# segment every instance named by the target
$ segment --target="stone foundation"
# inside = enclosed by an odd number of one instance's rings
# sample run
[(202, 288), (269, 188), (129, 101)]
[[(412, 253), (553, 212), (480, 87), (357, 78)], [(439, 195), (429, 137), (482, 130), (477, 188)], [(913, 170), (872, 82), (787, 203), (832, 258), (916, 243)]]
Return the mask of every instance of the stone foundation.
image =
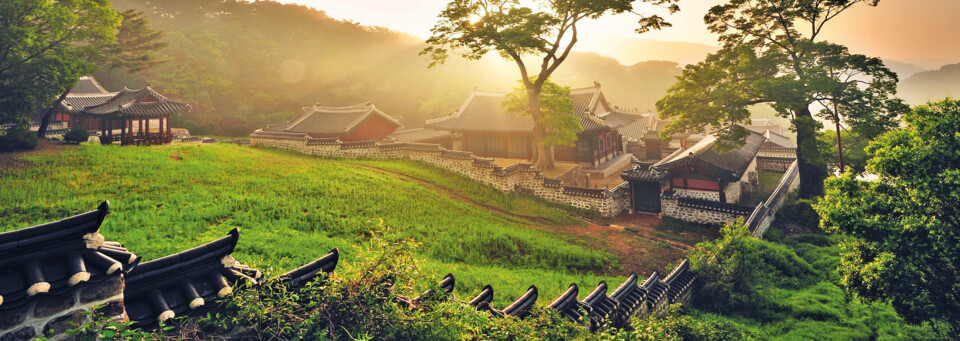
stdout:
[(319, 139), (311, 138), (305, 134), (279, 133), (257, 131), (251, 135), (250, 146), (262, 146), (294, 151), (305, 154), (331, 158), (370, 159), (404, 159), (420, 161), (458, 173), (476, 181), (493, 187), (505, 192), (519, 191), (537, 196), (552, 202), (564, 204), (597, 212), (604, 216), (614, 216), (628, 209), (630, 204), (629, 188), (623, 186), (613, 189), (593, 189), (577, 187), (575, 178), (583, 172), (568, 172), (570, 179), (546, 179), (532, 165), (519, 163), (505, 167), (496, 166), (493, 159), (485, 159), (474, 156), (472, 152), (452, 151), (435, 144), (401, 143), (382, 144), (374, 141), (356, 142), (341, 142), (335, 139)]
[(126, 321), (126, 317), (123, 302), (123, 295), (124, 283), (122, 275), (117, 275), (98, 283), (81, 283), (71, 290), (59, 295), (50, 295), (42, 294), (24, 306), (8, 310), (0, 310), (0, 341), (9, 341), (32, 340), (37, 337), (47, 337), (51, 340), (61, 340), (68, 339), (64, 332), (86, 322), (90, 322), (90, 317), (82, 312), (89, 311), (98, 306), (97, 312), (120, 321)]

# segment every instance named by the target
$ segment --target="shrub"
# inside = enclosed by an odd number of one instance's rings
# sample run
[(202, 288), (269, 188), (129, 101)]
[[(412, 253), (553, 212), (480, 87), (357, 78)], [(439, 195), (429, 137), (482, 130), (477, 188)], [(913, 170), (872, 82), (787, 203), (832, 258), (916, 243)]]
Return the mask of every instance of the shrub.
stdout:
[(89, 132), (85, 129), (79, 126), (75, 126), (68, 132), (64, 134), (63, 138), (64, 142), (71, 144), (79, 144), (88, 141), (89, 137)]
[(777, 215), (777, 220), (783, 222), (796, 224), (802, 227), (814, 229), (818, 228), (820, 219), (818, 213), (812, 208), (813, 200), (802, 200), (789, 201), (782, 206)]
[(0, 152), (7, 152), (34, 149), (38, 143), (38, 138), (35, 132), (29, 130), (26, 126), (19, 125), (0, 132)]

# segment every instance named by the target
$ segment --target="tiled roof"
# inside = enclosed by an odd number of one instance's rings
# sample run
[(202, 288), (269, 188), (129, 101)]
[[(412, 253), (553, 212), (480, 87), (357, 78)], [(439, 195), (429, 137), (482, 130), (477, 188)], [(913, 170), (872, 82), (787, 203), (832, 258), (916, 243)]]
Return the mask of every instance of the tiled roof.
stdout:
[(767, 136), (768, 140), (766, 144), (768, 146), (773, 143), (772, 147), (785, 148), (797, 148), (796, 143), (790, 138), (780, 134), (769, 130), (765, 132)]
[(82, 111), (83, 108), (101, 105), (105, 103), (116, 95), (118, 93), (107, 93), (103, 94), (87, 94), (75, 95), (69, 94), (61, 103), (60, 109), (65, 112), (76, 113)]
[(79, 79), (76, 84), (69, 92), (71, 94), (102, 94), (109, 93), (92, 77), (88, 76), (84, 76)]
[(237, 262), (231, 255), (239, 238), (239, 229), (234, 229), (225, 237), (189, 250), (143, 263), (128, 274), (124, 291), (126, 311), (129, 317), (138, 326), (151, 325), (159, 321), (164, 321), (189, 310), (198, 309), (220, 297), (224, 297), (232, 293), (231, 284), (246, 283), (256, 283), (261, 276), (260, 272)]
[(415, 128), (417, 129), (412, 129), (397, 131), (387, 137), (393, 138), (399, 142), (419, 142), (442, 138), (451, 136), (451, 132), (427, 128)]
[(302, 108), (304, 113), (293, 120), (282, 124), (269, 125), (263, 131), (272, 132), (283, 132), (308, 133), (315, 137), (332, 137), (345, 135), (350, 133), (363, 121), (372, 116), (379, 116), (399, 127), (403, 126), (396, 117), (389, 116), (378, 109), (370, 102), (344, 107), (315, 106)]
[(715, 135), (708, 136), (682, 152), (676, 152), (659, 162), (654, 166), (657, 171), (662, 173), (678, 167), (696, 164), (705, 166), (718, 176), (723, 176), (732, 182), (740, 179), (766, 139), (762, 134), (751, 132), (747, 137), (744, 145), (740, 148), (723, 153), (719, 153), (713, 150), (716, 139)]
[(87, 282), (99, 282), (111, 277), (130, 270), (136, 266), (138, 258), (118, 243), (105, 241), (98, 231), (105, 217), (109, 212), (109, 203), (103, 202), (96, 210), (74, 216), (61, 220), (5, 233), (0, 233), (0, 310), (14, 309), (28, 303), (37, 296), (50, 295), (59, 295)]
[(638, 140), (644, 138), (649, 128), (652, 113), (647, 113), (643, 114), (624, 112), (614, 110), (608, 115), (602, 118), (607, 121), (610, 126), (618, 130), (621, 135), (630, 138)]
[[(427, 121), (426, 127), (441, 130), (467, 132), (531, 132), (534, 127), (534, 120), (528, 116), (521, 116), (514, 112), (506, 112), (502, 104), (508, 93), (504, 92), (475, 91), (454, 114)], [(607, 114), (599, 111), (605, 111), (607, 104), (598, 86), (570, 90), (574, 112), (585, 132), (609, 128), (609, 123), (594, 114)]]
[[(178, 113), (190, 111), (191, 107), (188, 104), (171, 100), (156, 92), (148, 86), (138, 90), (133, 90), (125, 88), (100, 104), (96, 104), (102, 98), (90, 98), (68, 103), (70, 106), (66, 108), (70, 111), (79, 112), (90, 115), (110, 115), (134, 117), (158, 117)], [(78, 109), (74, 104), (83, 106)]]

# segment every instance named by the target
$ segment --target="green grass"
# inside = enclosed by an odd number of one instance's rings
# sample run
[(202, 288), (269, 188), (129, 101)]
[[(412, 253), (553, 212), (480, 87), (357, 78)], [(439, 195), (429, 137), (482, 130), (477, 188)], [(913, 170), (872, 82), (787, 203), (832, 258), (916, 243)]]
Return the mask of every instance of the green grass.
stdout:
[(768, 171), (758, 171), (759, 185), (751, 196), (749, 201), (744, 204), (753, 205), (759, 204), (760, 201), (767, 200), (776, 188), (778, 185), (784, 174), (783, 173)]
[(482, 284), (493, 284), (497, 291), (497, 305), (522, 294), (531, 283), (541, 287), (543, 300), (551, 299), (573, 282), (592, 287), (602, 278), (615, 283), (620, 277), (595, 277), (593, 273), (619, 274), (617, 258), (571, 238), (534, 228), (534, 224), (580, 225), (579, 221), (537, 198), (502, 193), (452, 173), (409, 161), (362, 161), (328, 160), (277, 151), (227, 145), (176, 145), (145, 147), (102, 146), (89, 144), (61, 152), (24, 157), (31, 165), (0, 172), (0, 231), (8, 231), (57, 219), (93, 209), (101, 200), (111, 201), (111, 212), (100, 231), (107, 239), (119, 241), (149, 261), (220, 237), (234, 227), (241, 228), (241, 238), (235, 256), (245, 263), (279, 272), (294, 268), (339, 247), (348, 263), (358, 254), (356, 247), (386, 226), (396, 236), (413, 238), (422, 243), (417, 253), (424, 259), (423, 271), (439, 279), (446, 272), (456, 273), (459, 297), (474, 295)]

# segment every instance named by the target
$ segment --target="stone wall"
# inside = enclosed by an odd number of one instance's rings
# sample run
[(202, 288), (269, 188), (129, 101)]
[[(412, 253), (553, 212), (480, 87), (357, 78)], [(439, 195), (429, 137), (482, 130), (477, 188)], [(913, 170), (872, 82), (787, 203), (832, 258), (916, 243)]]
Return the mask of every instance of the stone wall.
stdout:
[(796, 159), (795, 157), (787, 157), (765, 156), (757, 156), (757, 169), (761, 171), (768, 171), (784, 173), (787, 171), (790, 166)]
[(264, 132), (259, 130), (251, 135), (250, 146), (262, 146), (294, 151), (306, 154), (330, 158), (371, 159), (405, 159), (419, 161), (452, 171), (505, 192), (519, 191), (540, 197), (549, 201), (568, 205), (597, 212), (604, 216), (614, 216), (630, 208), (629, 189), (596, 189), (582, 188), (561, 179), (549, 179), (542, 176), (539, 170), (534, 169), (531, 164), (518, 163), (507, 167), (496, 166), (493, 159), (478, 158), (470, 152), (454, 151), (448, 150), (437, 144), (401, 143), (389, 143), (385, 144), (374, 141), (354, 142), (344, 142), (334, 139), (316, 139), (303, 134)]
[(788, 194), (799, 187), (799, 172), (797, 162), (794, 160), (789, 166), (774, 191), (762, 204), (758, 205), (752, 213), (747, 219), (745, 223), (752, 232), (754, 237), (761, 238), (772, 223), (778, 210), (781, 208)]
[(112, 276), (98, 283), (81, 283), (64, 293), (56, 295), (41, 294), (29, 303), (21, 307), (8, 310), (0, 310), (0, 341), (32, 340), (36, 337), (48, 336), (50, 340), (62, 340), (68, 338), (63, 334), (66, 330), (76, 328), (75, 324), (81, 324), (90, 320), (88, 316), (81, 312), (90, 311), (96, 306), (97, 312), (118, 320), (126, 321), (123, 299), (124, 280), (121, 274), (117, 271), (117, 275)]
[(688, 189), (674, 188), (674, 196), (696, 199), (708, 200), (720, 202), (720, 192), (715, 191), (694, 190)]
[(744, 215), (730, 213), (707, 209), (691, 207), (686, 207), (679, 205), (677, 196), (664, 194), (661, 198), (661, 208), (663, 215), (689, 222), (707, 224), (724, 224)]

